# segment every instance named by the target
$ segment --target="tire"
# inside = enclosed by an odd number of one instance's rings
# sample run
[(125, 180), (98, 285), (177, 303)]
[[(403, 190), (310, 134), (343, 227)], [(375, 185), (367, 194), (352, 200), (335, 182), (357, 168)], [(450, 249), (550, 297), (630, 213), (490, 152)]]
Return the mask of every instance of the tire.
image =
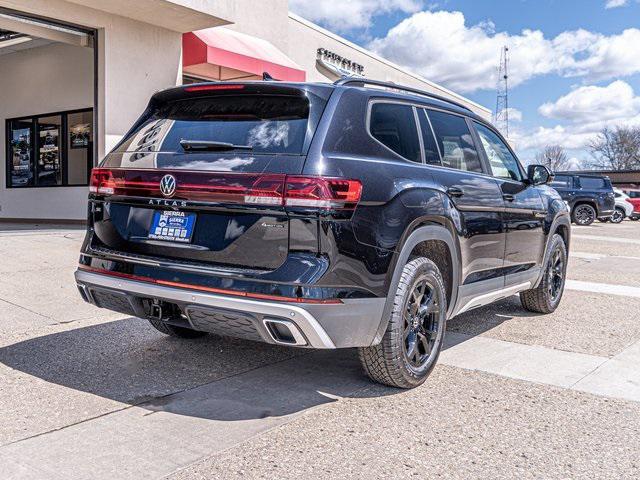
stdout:
[(434, 368), (443, 343), (446, 326), (447, 298), (442, 276), (437, 266), (429, 259), (421, 257), (413, 260), (404, 266), (395, 296), (387, 328), (382, 340), (378, 345), (359, 348), (359, 356), (365, 372), (374, 381), (394, 387), (407, 389), (416, 387), (422, 384)]
[(589, 204), (583, 203), (577, 205), (573, 208), (572, 215), (572, 221), (578, 225), (585, 226), (591, 225), (595, 221), (597, 214), (595, 208)]
[(542, 280), (536, 288), (524, 291), (520, 293), (520, 298), (522, 306), (527, 310), (533, 312), (547, 314), (555, 311), (561, 300), (563, 293), (565, 284), (567, 263), (567, 251), (566, 246), (562, 238), (559, 234), (554, 234), (551, 240), (548, 251)]
[(636, 216), (630, 216), (632, 217), (628, 217), (633, 221), (638, 221), (640, 218), (640, 217)]
[(611, 223), (618, 224), (622, 222), (625, 218), (626, 216), (624, 211), (620, 208), (615, 208), (614, 214), (609, 219)]
[(166, 335), (178, 338), (187, 339), (193, 339), (203, 337), (208, 333), (195, 330), (188, 328), (171, 325), (161, 320), (149, 319), (150, 324), (157, 330), (162, 333)]

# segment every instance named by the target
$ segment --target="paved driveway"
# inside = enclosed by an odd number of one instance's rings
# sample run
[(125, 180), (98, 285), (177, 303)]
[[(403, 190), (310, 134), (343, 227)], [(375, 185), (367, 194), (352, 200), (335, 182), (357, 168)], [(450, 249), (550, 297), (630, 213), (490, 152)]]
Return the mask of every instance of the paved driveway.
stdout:
[(83, 234), (79, 229), (0, 225), (0, 463), (0, 478), (74, 479), (79, 478), (419, 478), (444, 477), (471, 478), (639, 478), (640, 468), (640, 223), (626, 222), (620, 225), (598, 224), (573, 229), (568, 288), (560, 308), (553, 315), (533, 315), (520, 307), (517, 297), (460, 316), (448, 322), (447, 347), (427, 384), (412, 391), (399, 391), (370, 383), (360, 372), (355, 351), (311, 352), (214, 337), (188, 341), (166, 338), (141, 321), (83, 304), (75, 288), (72, 276)]

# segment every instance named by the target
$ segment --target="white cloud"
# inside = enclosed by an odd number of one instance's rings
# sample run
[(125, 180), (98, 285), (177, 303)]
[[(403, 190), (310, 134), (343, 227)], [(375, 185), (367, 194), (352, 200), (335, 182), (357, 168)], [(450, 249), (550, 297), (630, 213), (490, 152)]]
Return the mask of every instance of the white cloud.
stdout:
[(396, 12), (415, 13), (423, 7), (423, 0), (289, 0), (289, 8), (295, 13), (311, 21), (324, 24), (329, 28), (339, 31), (345, 31), (360, 28), (370, 27), (373, 17), (379, 15)]
[(583, 122), (606, 121), (632, 118), (640, 113), (640, 97), (635, 96), (632, 86), (623, 81), (617, 80), (604, 87), (596, 86), (582, 86), (561, 97), (554, 102), (549, 102), (540, 106), (538, 110), (541, 115), (550, 118), (569, 120), (573, 122)]
[(584, 86), (577, 88), (553, 102), (549, 102), (542, 105), (538, 109), (540, 114), (547, 117), (566, 121), (566, 125), (557, 125), (553, 127), (539, 127), (533, 131), (525, 132), (516, 130), (514, 134), (517, 145), (523, 149), (541, 148), (546, 145), (557, 144), (569, 149), (585, 149), (592, 138), (605, 127), (622, 126), (635, 126), (640, 125), (640, 96), (636, 96), (631, 86), (623, 81), (617, 80), (606, 86)]
[(523, 117), (523, 115), (521, 111), (515, 108), (509, 107), (508, 110), (507, 108), (508, 112), (509, 121), (520, 122), (522, 121)]
[(582, 29), (564, 32), (553, 38), (546, 38), (540, 30), (526, 29), (515, 35), (504, 32), (496, 32), (494, 24), (487, 22), (467, 27), (463, 13), (443, 11), (421, 11), (410, 16), (388, 31), (385, 37), (374, 39), (368, 46), (377, 53), (430, 79), (458, 91), (467, 92), (483, 89), (494, 89), (497, 81), (497, 67), (501, 47), (509, 46), (510, 60), (509, 84), (513, 87), (533, 77), (553, 73), (568, 77), (584, 77), (590, 80), (597, 80), (634, 74), (640, 71), (640, 57), (637, 53), (637, 47), (640, 43), (640, 29), (632, 28), (615, 35), (607, 36)]
[(607, 9), (615, 8), (620, 7), (627, 5), (628, 1), (629, 0), (607, 0), (605, 7)]

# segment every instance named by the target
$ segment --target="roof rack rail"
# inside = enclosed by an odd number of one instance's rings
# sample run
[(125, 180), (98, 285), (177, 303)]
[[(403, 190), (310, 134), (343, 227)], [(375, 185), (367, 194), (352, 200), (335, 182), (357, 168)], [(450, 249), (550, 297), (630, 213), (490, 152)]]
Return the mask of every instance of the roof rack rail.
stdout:
[(461, 108), (467, 111), (472, 112), (470, 108), (460, 103), (440, 95), (431, 93), (418, 89), (397, 84), (391, 82), (369, 79), (358, 77), (344, 77), (334, 82), (334, 86), (341, 86), (354, 84), (358, 84), (362, 86), (373, 85), (408, 92), (445, 102)]

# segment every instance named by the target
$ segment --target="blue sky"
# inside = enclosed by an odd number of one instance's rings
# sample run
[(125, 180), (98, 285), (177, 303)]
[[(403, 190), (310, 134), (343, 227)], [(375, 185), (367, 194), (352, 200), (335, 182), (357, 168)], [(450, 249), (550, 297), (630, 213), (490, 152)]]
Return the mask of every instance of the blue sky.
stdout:
[(559, 144), (565, 147), (575, 166), (589, 164), (588, 142), (605, 126), (640, 125), (640, 0), (438, 0), (290, 0), (290, 8), (295, 12), (399, 64), (493, 109), (495, 105), (496, 73), (501, 45), (509, 45), (511, 58), (510, 75), (513, 84), (509, 95), (510, 107), (517, 110), (511, 117), (522, 120), (511, 122), (512, 137), (521, 157), (529, 162), (545, 144)]

